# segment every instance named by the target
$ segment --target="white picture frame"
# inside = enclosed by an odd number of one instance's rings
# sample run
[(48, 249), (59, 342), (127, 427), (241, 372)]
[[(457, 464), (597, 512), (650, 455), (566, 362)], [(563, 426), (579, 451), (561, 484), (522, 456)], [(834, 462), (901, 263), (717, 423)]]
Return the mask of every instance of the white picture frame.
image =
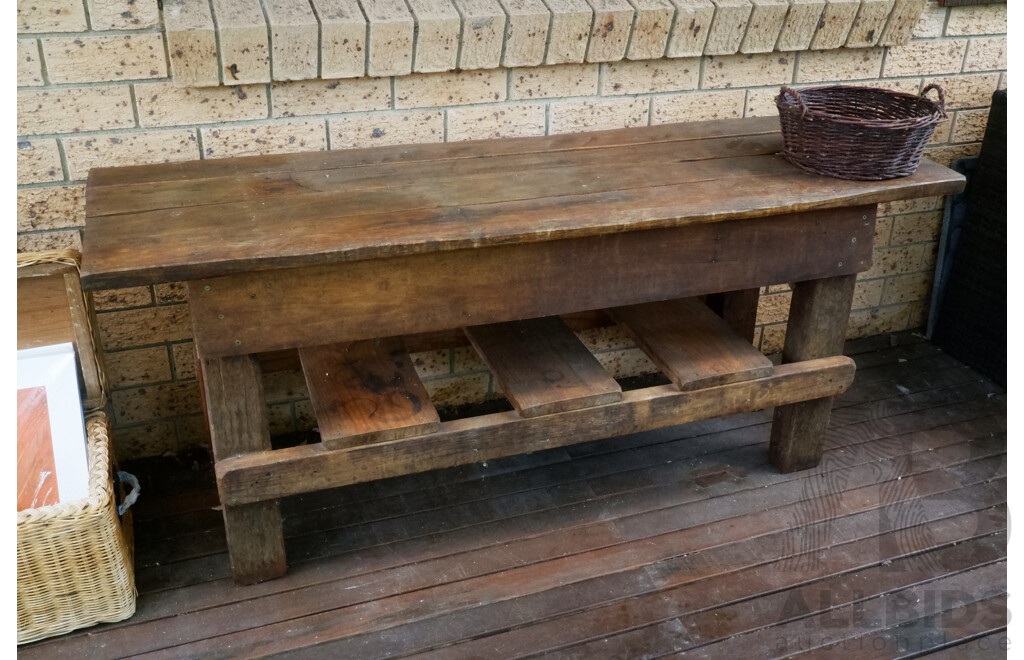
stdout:
[(45, 387), (55, 467), (60, 502), (68, 502), (88, 497), (89, 475), (86, 436), (73, 343), (65, 343), (19, 350), (17, 361), (17, 388)]

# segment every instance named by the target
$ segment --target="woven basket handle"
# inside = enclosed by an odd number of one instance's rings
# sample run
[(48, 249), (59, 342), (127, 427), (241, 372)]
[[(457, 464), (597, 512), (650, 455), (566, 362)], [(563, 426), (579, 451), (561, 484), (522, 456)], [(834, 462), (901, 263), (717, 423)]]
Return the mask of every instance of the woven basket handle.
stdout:
[(790, 95), (795, 99), (801, 110), (801, 118), (805, 118), (808, 108), (804, 100), (797, 90), (783, 85), (779, 91), (784, 95)]
[(937, 84), (933, 83), (925, 87), (920, 94), (922, 98), (930, 91), (934, 89), (938, 94), (938, 106), (943, 115), (945, 115), (945, 93), (942, 87)]

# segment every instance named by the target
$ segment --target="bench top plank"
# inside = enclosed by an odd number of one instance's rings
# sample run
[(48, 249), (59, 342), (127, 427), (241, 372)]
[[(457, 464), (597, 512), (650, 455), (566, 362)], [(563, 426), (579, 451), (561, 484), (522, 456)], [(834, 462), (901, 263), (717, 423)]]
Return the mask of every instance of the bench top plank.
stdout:
[(844, 181), (805, 173), (781, 159), (777, 117), (666, 125), (579, 134), (254, 157), (91, 170), (87, 190), (87, 218), (83, 249), (83, 283), (89, 290), (222, 276), (241, 272), (332, 263), (514, 243), (525, 243), (642, 229), (767, 216), (781, 213), (946, 194), (963, 189), (963, 176), (927, 160), (911, 177), (875, 182)]

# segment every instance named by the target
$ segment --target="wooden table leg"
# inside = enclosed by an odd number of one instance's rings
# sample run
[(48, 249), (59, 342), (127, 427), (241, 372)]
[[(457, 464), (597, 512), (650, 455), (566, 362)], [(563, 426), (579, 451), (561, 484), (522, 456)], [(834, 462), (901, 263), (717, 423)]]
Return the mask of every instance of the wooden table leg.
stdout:
[(722, 318), (737, 334), (752, 343), (753, 342), (759, 298), (759, 288), (753, 288), (708, 295), (707, 300), (708, 307)]
[[(782, 359), (783, 363), (788, 363), (842, 354), (856, 280), (856, 274), (837, 277), (799, 282), (794, 287)], [(775, 408), (771, 434), (770, 461), (783, 473), (815, 467), (820, 460), (832, 405), (832, 396)]]
[[(268, 421), (259, 365), (253, 355), (218, 358), (204, 358), (200, 360), (201, 374), (215, 460), (271, 449)], [(223, 506), (227, 542), (235, 583), (250, 584), (282, 576), (286, 569), (282, 522), (278, 500), (235, 506)]]

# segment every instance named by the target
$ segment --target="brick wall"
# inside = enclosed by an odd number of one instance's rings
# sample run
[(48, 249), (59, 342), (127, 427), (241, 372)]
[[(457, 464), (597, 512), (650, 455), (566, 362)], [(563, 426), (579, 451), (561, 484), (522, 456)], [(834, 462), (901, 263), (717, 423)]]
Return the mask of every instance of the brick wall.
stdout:
[[(157, 0), (20, 0), (18, 6), (18, 251), (79, 246), (84, 214), (84, 182), (91, 167), (395, 144), (548, 134), (776, 113), (772, 99), (781, 84), (856, 82), (915, 92), (934, 81), (946, 87), (951, 120), (937, 131), (927, 156), (942, 163), (978, 152), (992, 92), (1006, 86), (1006, 4), (943, 8), (930, 0), (908, 45), (515, 68), (198, 88), (176, 86), (169, 77), (168, 52)], [(95, 299), (111, 385), (115, 446), (124, 458), (171, 452), (206, 441), (194, 369), (190, 317), (181, 285), (169, 284), (100, 292)], [(856, 337), (922, 326), (926, 319), (943, 199), (931, 198), (882, 205), (875, 240), (875, 266), (859, 278), (849, 334)], [(496, 395), (490, 374), (469, 348), (417, 353), (416, 366), (439, 406), (479, 400)], [(313, 427), (314, 423), (301, 374), (282, 372), (265, 377), (274, 433)], [(613, 327), (582, 332), (583, 339), (616, 377), (654, 370), (644, 355)], [(782, 284), (767, 288), (762, 299), (755, 342), (766, 354), (782, 348), (790, 293)]]

